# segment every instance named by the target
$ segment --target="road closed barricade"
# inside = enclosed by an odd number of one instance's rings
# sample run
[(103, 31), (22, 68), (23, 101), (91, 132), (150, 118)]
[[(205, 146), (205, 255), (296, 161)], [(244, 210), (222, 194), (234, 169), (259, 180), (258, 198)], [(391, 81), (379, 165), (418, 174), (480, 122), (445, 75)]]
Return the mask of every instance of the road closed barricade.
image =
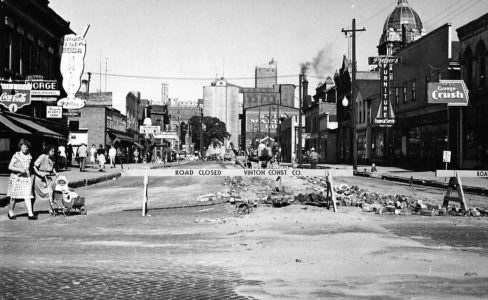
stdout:
[[(450, 201), (459, 203), (464, 211), (467, 211), (468, 209), (466, 202), (461, 179), (462, 177), (469, 178), (488, 178), (488, 170), (436, 170), (436, 177), (449, 177), (449, 181), (447, 191), (444, 197), (443, 202), (443, 207), (447, 208)], [(450, 195), (455, 191), (457, 192), (457, 196)]]
[(281, 181), (281, 177), (292, 176), (320, 177), (325, 175), (327, 184), (327, 197), (330, 197), (335, 212), (337, 211), (336, 196), (333, 188), (333, 177), (348, 177), (353, 176), (353, 171), (346, 169), (184, 169), (172, 168), (170, 169), (131, 169), (124, 172), (124, 176), (129, 176), (144, 177), (144, 186), (142, 212), (142, 216), (146, 215), (148, 209), (147, 205), (148, 199), (148, 177), (231, 177), (235, 176), (246, 177), (277, 177)]

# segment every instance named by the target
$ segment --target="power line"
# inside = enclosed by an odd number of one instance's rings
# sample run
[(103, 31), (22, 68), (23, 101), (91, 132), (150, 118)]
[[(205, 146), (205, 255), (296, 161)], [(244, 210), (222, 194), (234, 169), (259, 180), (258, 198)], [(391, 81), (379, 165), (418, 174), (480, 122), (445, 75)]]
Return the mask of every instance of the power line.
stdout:
[[(442, 13), (435, 16), (431, 19), (429, 19), (429, 22), (431, 27), (435, 27), (439, 24), (447, 21), (443, 21), (447, 19), (452, 15), (456, 14), (460, 15), (461, 14), (468, 9), (472, 7), (481, 1), (481, 0), (476, 1), (475, 3), (470, 3), (475, 0), (468, 0), (470, 1), (464, 3), (459, 6), (455, 7), (455, 9), (442, 16)], [(450, 8), (460, 3), (457, 2), (456, 3), (447, 8)], [(462, 8), (466, 7), (466, 6), (468, 7), (461, 11), (458, 11)], [(436, 21), (431, 21), (436, 19), (440, 19)]]
[[(96, 72), (91, 72), (92, 75), (115, 77), (124, 78), (140, 79), (159, 80), (175, 80), (198, 81), (205, 81), (219, 79), (214, 77), (182, 77), (160, 76), (139, 75), (129, 74), (102, 73)], [(269, 78), (293, 78), (298, 77), (298, 73), (294, 75), (290, 75), (268, 76), (260, 76), (256, 78), (260, 79)], [(252, 77), (225, 77), (224, 80), (253, 80), (257, 77), (254, 76)], [(306, 76), (313, 78), (322, 78), (315, 76)]]

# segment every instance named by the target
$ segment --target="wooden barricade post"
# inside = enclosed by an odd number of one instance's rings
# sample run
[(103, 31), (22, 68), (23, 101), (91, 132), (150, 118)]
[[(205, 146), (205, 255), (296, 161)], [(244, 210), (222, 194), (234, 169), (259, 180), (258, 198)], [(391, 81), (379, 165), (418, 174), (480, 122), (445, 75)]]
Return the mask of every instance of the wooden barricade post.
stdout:
[[(448, 208), (448, 205), (450, 201), (456, 202), (460, 203), (463, 210), (467, 212), (467, 207), (464, 193), (463, 191), (461, 179), (458, 173), (456, 173), (456, 177), (450, 177), (447, 191), (444, 197), (442, 207)], [(454, 189), (456, 189), (458, 196), (456, 197), (451, 196), (451, 192), (452, 193)]]
[(331, 173), (327, 169), (326, 171), (326, 176), (325, 174), (326, 180), (327, 189), (326, 194), (326, 199), (329, 199), (329, 191), (330, 193), (330, 198), (333, 205), (333, 209), (335, 213), (337, 210), (336, 200), (336, 196), (335, 192), (333, 188), (333, 177)]
[(148, 198), (148, 174), (147, 170), (146, 170), (144, 178), (143, 198), (142, 201), (143, 201), (142, 206), (142, 215), (143, 217), (146, 216), (148, 210), (147, 206)]

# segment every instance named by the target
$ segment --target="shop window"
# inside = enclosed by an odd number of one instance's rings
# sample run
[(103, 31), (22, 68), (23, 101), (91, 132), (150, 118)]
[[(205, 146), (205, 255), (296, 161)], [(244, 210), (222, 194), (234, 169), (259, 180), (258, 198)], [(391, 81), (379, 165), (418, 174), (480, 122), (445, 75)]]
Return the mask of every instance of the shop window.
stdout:
[(79, 121), (69, 121), (69, 127), (70, 131), (75, 131), (79, 130)]
[(477, 46), (476, 49), (476, 70), (475, 79), (476, 77), (478, 82), (477, 86), (480, 87), (485, 87), (486, 73), (486, 58), (484, 42), (480, 41)]

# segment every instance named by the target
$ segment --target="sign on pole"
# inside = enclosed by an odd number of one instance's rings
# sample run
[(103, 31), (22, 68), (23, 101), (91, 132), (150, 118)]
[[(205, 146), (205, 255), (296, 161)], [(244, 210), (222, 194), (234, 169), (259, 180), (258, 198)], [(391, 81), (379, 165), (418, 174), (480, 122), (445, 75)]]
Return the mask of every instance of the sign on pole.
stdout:
[(390, 64), (381, 64), (380, 67), (380, 103), (376, 117), (374, 123), (379, 125), (381, 127), (392, 127), (395, 123), (395, 116), (391, 105), (390, 96)]
[(451, 151), (443, 151), (443, 162), (448, 163), (452, 162), (451, 161)]

